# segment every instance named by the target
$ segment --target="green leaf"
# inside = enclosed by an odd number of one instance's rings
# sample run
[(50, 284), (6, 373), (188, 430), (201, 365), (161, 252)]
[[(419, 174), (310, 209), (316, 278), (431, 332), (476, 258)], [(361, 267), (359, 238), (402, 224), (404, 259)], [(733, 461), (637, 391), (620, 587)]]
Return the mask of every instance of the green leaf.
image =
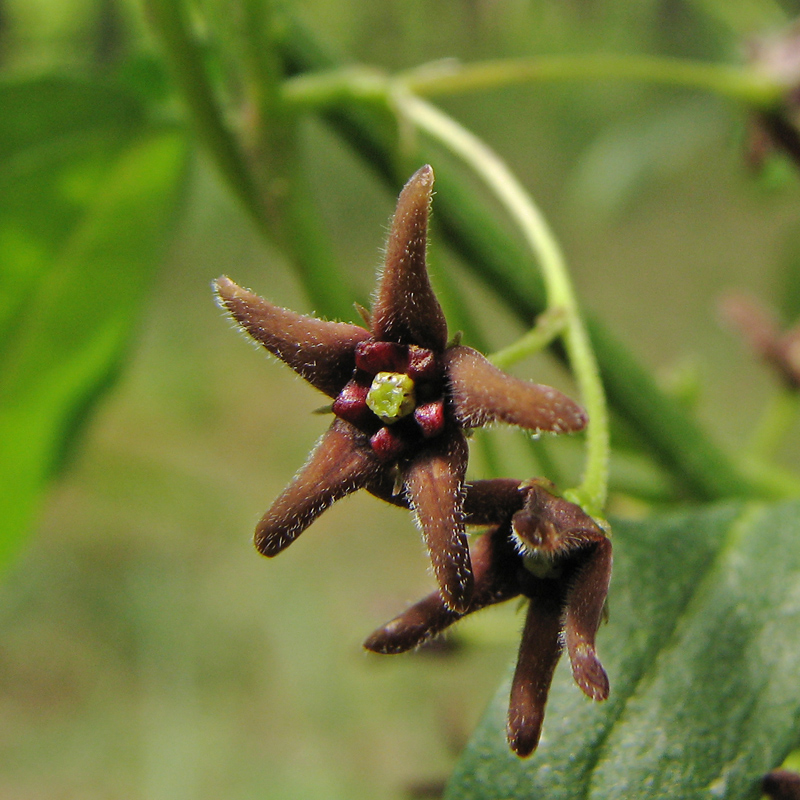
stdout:
[(50, 76), (36, 79), (0, 82), (0, 210), (0, 342), (37, 281), (47, 273), (62, 246), (82, 217), (99, 189), (112, 162), (137, 137), (141, 135), (146, 123), (143, 110), (133, 97), (107, 85)]
[[(29, 527), (40, 496), (82, 412), (119, 366), (173, 220), (184, 170), (186, 153), (183, 138), (174, 132), (144, 134), (131, 144), (117, 145), (118, 154), (101, 163), (78, 159), (68, 161), (52, 180), (53, 187), (75, 175), (79, 186), (72, 210), (53, 193), (41, 194), (42, 214), (53, 209), (55, 233), (39, 234), (36, 221), (12, 212), (1, 217), (0, 228), (16, 246), (0, 266), (5, 292), (0, 308), (6, 324), (0, 323), (0, 464), (3, 485), (0, 494), (0, 564), (7, 559)], [(42, 162), (32, 155), (35, 176)], [(96, 180), (86, 177), (96, 171)]]
[(566, 663), (560, 665), (551, 691), (541, 744), (530, 759), (520, 760), (509, 751), (504, 737), (509, 685), (499, 691), (457, 767), (445, 795), (448, 800), (506, 799), (649, 798), (758, 798), (760, 776), (780, 763), (798, 741), (800, 725), (800, 502), (776, 505), (742, 504), (708, 507), (638, 522), (617, 522), (614, 526), (615, 561), (609, 624), (601, 629), (597, 647), (611, 680), (611, 697), (600, 705), (586, 699), (572, 682)]

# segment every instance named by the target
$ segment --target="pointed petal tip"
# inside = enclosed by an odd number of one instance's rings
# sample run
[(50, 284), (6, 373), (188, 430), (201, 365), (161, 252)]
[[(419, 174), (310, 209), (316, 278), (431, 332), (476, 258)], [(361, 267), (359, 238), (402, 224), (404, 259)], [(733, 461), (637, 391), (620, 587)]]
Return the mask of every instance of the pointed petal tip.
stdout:
[(535, 751), (538, 745), (542, 729), (543, 715), (534, 715), (527, 717), (510, 716), (507, 725), (507, 740), (510, 747), (515, 754), (521, 758), (527, 758)]
[(409, 179), (408, 184), (415, 183), (423, 187), (431, 187), (434, 182), (434, 172), (432, 166), (429, 164), (425, 164)]
[(430, 284), (426, 261), (426, 245), (433, 184), (433, 170), (426, 164), (411, 177), (400, 193), (386, 245), (384, 269), (379, 281), (371, 318), (371, 331), (376, 340), (414, 344), (437, 351), (443, 350), (447, 341), (447, 327), (443, 312)]
[(571, 654), (573, 677), (577, 685), (586, 696), (595, 701), (607, 700), (610, 689), (608, 676), (594, 650), (584, 647), (577, 655)]
[(408, 643), (395, 641), (391, 631), (387, 631), (387, 625), (376, 630), (364, 641), (363, 646), (365, 650), (380, 655), (395, 655), (403, 653), (414, 648), (418, 642), (412, 642)]
[(383, 635), (383, 629), (379, 629), (374, 632), (364, 641), (362, 645), (365, 650), (380, 655), (384, 655), (393, 654), (393, 651), (387, 647)]
[(241, 288), (227, 276), (223, 275), (213, 280), (211, 284), (217, 304), (225, 310), (228, 310), (226, 304), (234, 297), (236, 292)]
[(285, 524), (276, 526), (276, 521), (270, 510), (262, 518), (256, 528), (254, 536), (254, 546), (260, 554), (268, 558), (272, 558), (276, 556), (292, 543), (296, 537), (295, 532), (288, 533), (289, 527)]

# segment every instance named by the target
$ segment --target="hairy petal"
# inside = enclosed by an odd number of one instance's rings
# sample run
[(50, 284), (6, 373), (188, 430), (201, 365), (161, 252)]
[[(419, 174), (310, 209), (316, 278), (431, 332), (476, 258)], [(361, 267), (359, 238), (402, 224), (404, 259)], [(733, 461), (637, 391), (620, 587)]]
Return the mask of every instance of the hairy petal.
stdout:
[(369, 333), (361, 327), (345, 323), (326, 321), (302, 315), (280, 307), (239, 286), (224, 275), (213, 282), (219, 303), (252, 338), (287, 364), (312, 385), (334, 399), (350, 378), (355, 367), (355, 346), (369, 337)]
[(587, 696), (595, 700), (606, 700), (609, 692), (609, 680), (595, 650), (595, 638), (601, 619), (610, 581), (612, 565), (612, 549), (610, 540), (603, 537), (591, 549), (584, 563), (578, 567), (567, 594), (564, 621), (565, 640), (575, 682)]
[(516, 668), (512, 682), (507, 729), (508, 742), (512, 750), (521, 757), (529, 756), (538, 745), (545, 711), (545, 707), (554, 671), (561, 653), (560, 633), (561, 628), (559, 596), (551, 597), (544, 593), (531, 596)]
[(464, 511), (467, 525), (496, 525), (507, 521), (518, 510), (522, 508), (525, 500), (525, 484), (515, 479), (498, 478), (494, 479), (473, 481), (467, 484)]
[[(486, 607), (509, 599), (519, 594), (516, 573), (519, 561), (511, 543), (508, 526), (500, 526), (480, 537), (472, 548), (471, 559), (474, 578), (474, 591), (468, 614)], [(396, 654), (410, 650), (443, 631), (465, 615), (447, 608), (439, 591), (431, 594), (373, 633), (363, 644), (366, 649), (382, 654)]]
[(410, 504), (415, 513), (429, 551), (435, 576), (445, 605), (454, 611), (462, 613), (468, 610), (473, 588), (473, 582), (467, 538), (464, 531), (463, 488), (468, 456), (468, 446), (461, 431), (454, 430), (441, 436), (419, 452), (406, 469), (404, 476), (404, 486)]
[(319, 515), (336, 501), (366, 485), (380, 468), (380, 463), (369, 448), (367, 437), (347, 422), (336, 419), (314, 448), (307, 462), (273, 504), (256, 527), (255, 541), (257, 549), (265, 556), (273, 557), (294, 541)]
[(427, 228), (434, 179), (432, 167), (425, 165), (412, 176), (400, 194), (386, 247), (385, 266), (378, 288), (372, 312), (372, 332), (376, 339), (416, 345), (438, 351), (444, 350), (447, 339), (447, 327), (443, 312), (430, 284), (426, 263)]
[(503, 422), (536, 431), (547, 431), (557, 433), (578, 431), (585, 427), (587, 420), (586, 414), (579, 405), (554, 388), (514, 378), (497, 368), (478, 352), (465, 346), (455, 346), (448, 349), (444, 355), (456, 418), (464, 427), (472, 428), (495, 422)]

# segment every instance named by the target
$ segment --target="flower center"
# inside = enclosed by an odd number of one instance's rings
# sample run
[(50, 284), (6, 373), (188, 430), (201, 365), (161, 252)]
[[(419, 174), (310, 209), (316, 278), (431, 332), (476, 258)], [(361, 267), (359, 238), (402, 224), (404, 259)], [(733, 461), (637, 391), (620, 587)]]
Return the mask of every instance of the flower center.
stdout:
[(366, 398), (366, 404), (372, 412), (386, 424), (390, 425), (414, 412), (416, 406), (415, 387), (413, 379), (405, 373), (385, 372), (380, 372), (375, 375)]

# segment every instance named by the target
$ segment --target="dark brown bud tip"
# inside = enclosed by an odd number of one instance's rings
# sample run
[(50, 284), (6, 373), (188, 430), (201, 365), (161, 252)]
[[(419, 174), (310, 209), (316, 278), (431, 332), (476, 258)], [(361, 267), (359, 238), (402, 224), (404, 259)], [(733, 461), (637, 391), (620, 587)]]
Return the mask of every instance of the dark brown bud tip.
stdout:
[(416, 648), (428, 638), (429, 634), (427, 626), (423, 623), (415, 624), (409, 624), (401, 617), (390, 622), (373, 632), (363, 644), (364, 648), (377, 654), (386, 655), (400, 654)]
[(366, 649), (379, 654), (399, 654), (418, 647), (442, 631), (458, 619), (459, 615), (446, 608), (439, 592), (432, 593), (383, 626), (374, 631), (364, 644)]
[(773, 800), (800, 800), (800, 775), (790, 771), (782, 769), (776, 769), (766, 774), (763, 779), (762, 784), (762, 791)]
[(509, 715), (507, 727), (507, 739), (510, 747), (516, 755), (523, 758), (531, 755), (538, 745), (541, 733), (544, 716), (543, 708), (527, 715), (516, 714), (512, 710)]

